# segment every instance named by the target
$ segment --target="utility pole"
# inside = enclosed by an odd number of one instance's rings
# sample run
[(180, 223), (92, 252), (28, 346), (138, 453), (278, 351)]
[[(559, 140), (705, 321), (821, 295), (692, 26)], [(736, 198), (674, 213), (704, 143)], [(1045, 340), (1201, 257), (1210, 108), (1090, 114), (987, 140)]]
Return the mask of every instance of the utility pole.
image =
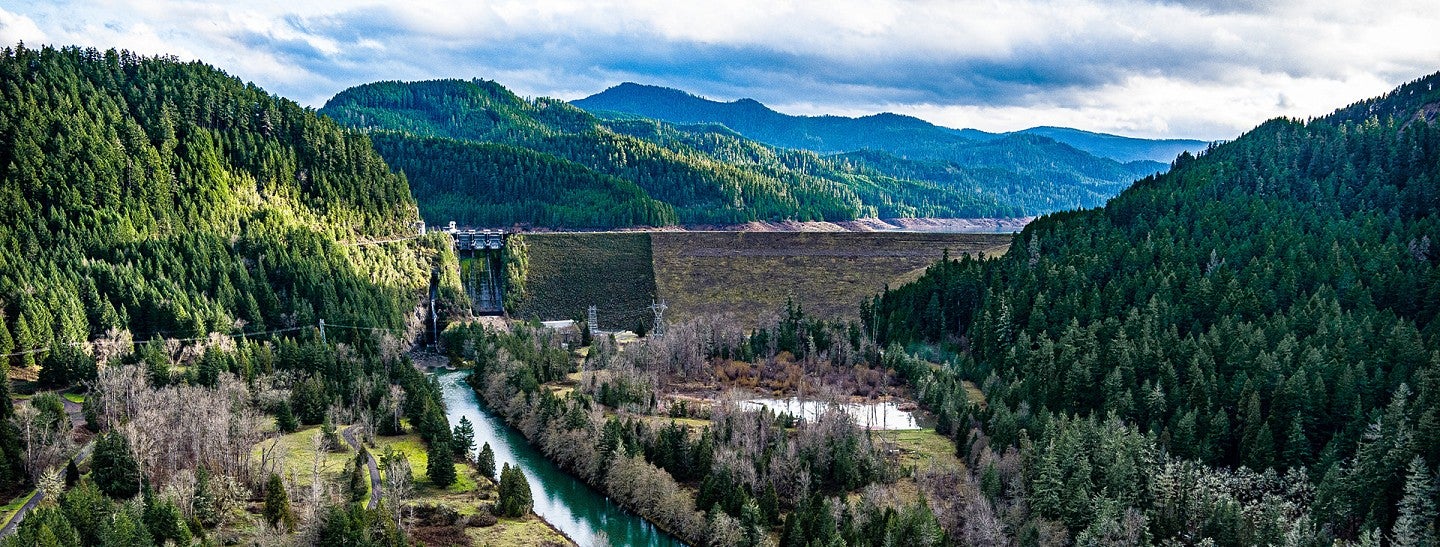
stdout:
[(663, 323), (663, 313), (668, 307), (663, 299), (658, 302), (652, 302), (650, 307), (654, 315), (654, 326), (651, 335), (657, 338), (663, 336), (664, 332)]

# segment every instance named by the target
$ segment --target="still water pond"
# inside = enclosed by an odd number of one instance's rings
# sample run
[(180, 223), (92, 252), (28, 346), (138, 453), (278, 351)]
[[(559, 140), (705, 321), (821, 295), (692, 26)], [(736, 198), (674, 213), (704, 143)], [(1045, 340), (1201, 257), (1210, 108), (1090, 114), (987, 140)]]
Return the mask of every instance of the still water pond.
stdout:
[[(903, 410), (894, 402), (877, 402), (864, 404), (854, 403), (836, 405), (849, 414), (858, 427), (873, 429), (896, 430), (913, 430), (922, 428), (915, 413), (909, 410)], [(809, 400), (803, 401), (792, 397), (787, 399), (759, 398), (747, 400), (742, 403), (754, 407), (764, 407), (777, 414), (787, 413), (813, 421), (832, 403), (821, 401)]]

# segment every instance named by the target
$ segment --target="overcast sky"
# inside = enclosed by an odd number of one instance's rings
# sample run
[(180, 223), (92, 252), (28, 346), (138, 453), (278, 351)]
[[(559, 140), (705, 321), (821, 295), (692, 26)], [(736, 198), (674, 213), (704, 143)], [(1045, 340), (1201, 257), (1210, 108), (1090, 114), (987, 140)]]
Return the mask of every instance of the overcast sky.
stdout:
[(1143, 137), (1230, 138), (1272, 116), (1316, 116), (1440, 70), (1440, 9), (1434, 0), (1354, 0), (944, 1), (845, 0), (817, 2), (753, 1), (695, 2), (680, 0), (609, 2), (595, 0), (491, 2), (382, 2), (363, 0), (111, 1), (7, 0), (0, 4), (0, 42), (108, 47), (201, 60), (314, 108), (347, 86), (383, 79), (480, 78), (496, 80), (521, 95), (576, 99), (625, 81), (675, 87), (721, 101), (752, 97), (786, 113), (861, 115), (889, 111), (914, 115), (940, 125), (1002, 131), (1050, 124)]

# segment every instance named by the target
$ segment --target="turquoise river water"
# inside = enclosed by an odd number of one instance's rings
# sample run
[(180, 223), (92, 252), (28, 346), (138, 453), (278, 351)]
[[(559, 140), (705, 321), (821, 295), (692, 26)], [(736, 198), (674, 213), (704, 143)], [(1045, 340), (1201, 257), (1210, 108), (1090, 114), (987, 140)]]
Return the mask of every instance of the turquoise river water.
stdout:
[(495, 453), (497, 469), (504, 463), (520, 466), (529, 482), (534, 500), (534, 511), (583, 547), (607, 545), (667, 547), (685, 545), (677, 539), (623, 508), (573, 476), (560, 469), (527, 441), (520, 432), (508, 426), (481, 405), (476, 394), (464, 380), (469, 371), (454, 371), (435, 374), (442, 388), (450, 424), (457, 424), (463, 415), (474, 424), (476, 445), (490, 444)]

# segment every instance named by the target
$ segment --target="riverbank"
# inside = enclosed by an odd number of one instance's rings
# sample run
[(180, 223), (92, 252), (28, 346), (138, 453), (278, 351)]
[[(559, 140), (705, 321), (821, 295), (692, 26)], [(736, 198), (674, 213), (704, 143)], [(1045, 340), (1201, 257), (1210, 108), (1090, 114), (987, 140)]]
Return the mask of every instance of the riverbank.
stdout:
[(548, 458), (519, 431), (482, 405), (477, 392), (464, 380), (470, 371), (451, 371), (440, 368), (430, 368), (440, 385), (450, 423), (457, 423), (464, 416), (474, 426), (476, 446), (490, 445), (495, 454), (496, 467), (506, 464), (520, 467), (531, 485), (535, 513), (550, 526), (580, 546), (605, 545), (631, 545), (651, 547), (667, 547), (683, 545), (678, 539), (616, 503)]

